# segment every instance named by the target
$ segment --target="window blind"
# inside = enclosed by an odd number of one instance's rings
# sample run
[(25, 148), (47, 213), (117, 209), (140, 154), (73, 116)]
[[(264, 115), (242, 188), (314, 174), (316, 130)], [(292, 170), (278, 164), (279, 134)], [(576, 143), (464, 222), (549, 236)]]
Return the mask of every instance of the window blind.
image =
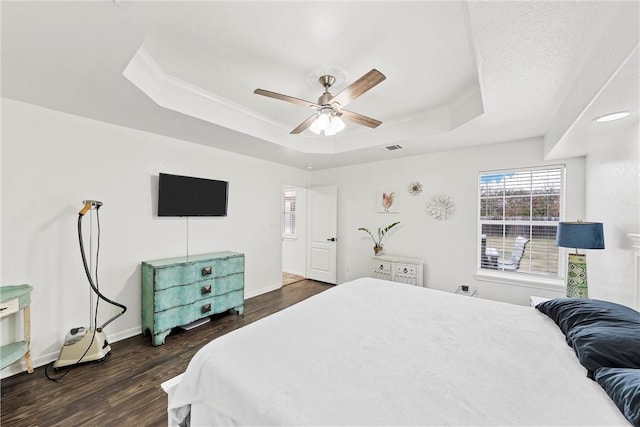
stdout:
[(477, 263), (481, 269), (487, 269), (550, 276), (558, 276), (559, 250), (555, 243), (556, 230), (561, 217), (563, 198), (564, 174), (564, 166), (554, 166), (537, 169), (518, 169), (507, 171), (480, 173), (479, 178), (479, 231), (480, 251)]
[(292, 189), (293, 190), (286, 190), (284, 193), (283, 225), (283, 234), (286, 236), (296, 236), (296, 190)]

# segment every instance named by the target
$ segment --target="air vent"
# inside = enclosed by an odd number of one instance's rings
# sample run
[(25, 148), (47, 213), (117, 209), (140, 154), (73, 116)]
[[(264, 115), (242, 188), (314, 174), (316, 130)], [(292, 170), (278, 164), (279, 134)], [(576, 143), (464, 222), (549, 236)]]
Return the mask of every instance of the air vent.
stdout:
[(392, 146), (387, 146), (386, 149), (392, 151), (400, 149), (402, 149), (402, 146), (398, 145), (390, 145)]

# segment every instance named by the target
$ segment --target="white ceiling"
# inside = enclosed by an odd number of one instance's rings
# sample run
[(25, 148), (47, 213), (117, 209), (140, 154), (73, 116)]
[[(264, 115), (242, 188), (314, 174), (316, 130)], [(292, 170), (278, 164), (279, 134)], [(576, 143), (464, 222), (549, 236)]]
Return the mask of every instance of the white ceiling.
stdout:
[[(534, 137), (544, 137), (547, 154), (558, 156), (585, 155), (585, 142), (602, 131), (593, 128), (592, 114), (606, 110), (632, 109), (633, 115), (618, 126), (638, 125), (638, 2), (512, 1), (315, 2), (305, 1), (275, 2), (206, 1), (143, 2), (102, 0), (83, 2), (2, 2), (2, 96), (73, 114), (303, 168), (324, 168)], [(345, 131), (333, 137), (318, 137), (307, 131), (297, 136), (288, 133), (313, 113), (304, 107), (252, 94), (257, 87), (315, 102), (323, 90), (316, 78), (325, 73), (335, 74), (334, 95), (374, 67), (386, 75), (387, 79), (348, 105), (348, 109), (383, 121), (381, 127), (371, 129), (348, 123)], [(402, 150), (388, 151), (385, 146), (401, 144)]]

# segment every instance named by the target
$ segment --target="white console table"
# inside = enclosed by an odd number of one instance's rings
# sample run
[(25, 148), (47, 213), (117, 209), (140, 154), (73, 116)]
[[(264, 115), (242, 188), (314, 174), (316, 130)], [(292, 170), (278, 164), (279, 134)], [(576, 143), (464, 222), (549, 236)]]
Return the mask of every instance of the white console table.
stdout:
[(391, 256), (373, 256), (373, 277), (408, 284), (419, 286), (423, 286), (423, 260), (415, 258)]
[(0, 318), (18, 313), (21, 309), (23, 312), (23, 339), (0, 347), (0, 369), (3, 369), (24, 357), (27, 373), (33, 373), (33, 367), (30, 352), (30, 330), (31, 326), (30, 313), (30, 294), (33, 288), (28, 285), (24, 284), (22, 285), (0, 286)]

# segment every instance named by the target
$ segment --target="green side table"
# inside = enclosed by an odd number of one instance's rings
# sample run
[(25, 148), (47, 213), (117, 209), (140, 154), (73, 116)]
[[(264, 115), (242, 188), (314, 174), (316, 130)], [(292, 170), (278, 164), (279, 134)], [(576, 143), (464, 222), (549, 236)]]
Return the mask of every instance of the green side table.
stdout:
[(30, 352), (30, 294), (32, 290), (31, 286), (24, 284), (22, 285), (0, 286), (0, 318), (15, 314), (21, 310), (23, 310), (24, 333), (23, 340), (5, 345), (0, 347), (0, 369), (3, 369), (24, 357), (26, 366), (28, 373), (32, 373), (33, 369)]

